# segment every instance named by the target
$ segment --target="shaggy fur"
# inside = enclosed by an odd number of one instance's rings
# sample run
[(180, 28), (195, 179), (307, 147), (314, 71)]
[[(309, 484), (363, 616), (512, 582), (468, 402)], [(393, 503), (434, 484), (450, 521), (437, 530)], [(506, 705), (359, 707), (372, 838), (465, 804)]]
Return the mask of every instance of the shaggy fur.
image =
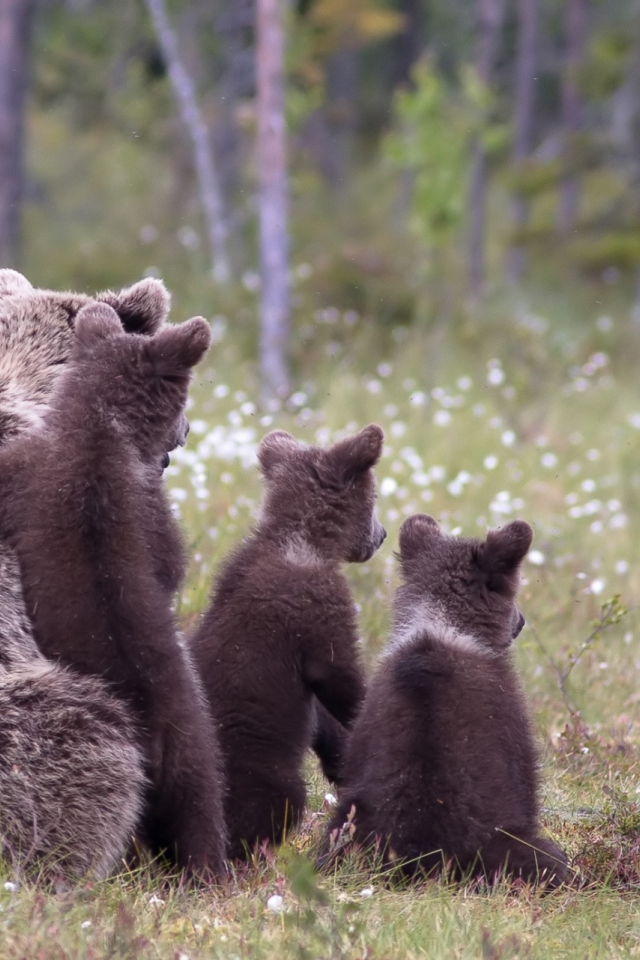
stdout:
[(524, 622), (515, 605), (521, 563), (529, 548), (533, 532), (527, 523), (518, 520), (488, 534), (485, 541), (444, 536), (431, 516), (417, 515), (405, 521), (401, 529), (399, 558), (403, 581), (395, 597), (395, 633), (372, 681), (347, 749), (339, 805), (331, 826), (334, 841), (351, 813), (351, 826), (342, 833), (364, 844), (380, 843), (389, 861), (400, 862), (406, 872), (438, 872), (447, 862), (454, 876), (478, 869), (491, 880), (505, 871), (528, 881), (556, 885), (566, 877), (566, 859), (560, 848), (541, 834), (538, 819), (538, 762), (526, 703), (508, 649)]
[(6, 490), (11, 537), (20, 563), (26, 605), (41, 653), (89, 676), (104, 678), (137, 718), (151, 785), (145, 813), (145, 834), (153, 850), (167, 849), (181, 866), (196, 872), (223, 873), (224, 837), (217, 741), (190, 658), (178, 639), (171, 610), (171, 598), (182, 577), (184, 560), (180, 537), (164, 493), (161, 476), (165, 452), (182, 439), (186, 430), (183, 412), (191, 370), (207, 350), (210, 337), (208, 324), (198, 317), (178, 327), (166, 327), (151, 337), (124, 335), (118, 315), (107, 305), (89, 304), (77, 315), (72, 359), (58, 379), (42, 428), (26, 439), (9, 444), (0, 460), (0, 494)]
[[(53, 385), (73, 349), (75, 319), (79, 310), (92, 300), (88, 296), (69, 292), (63, 293), (34, 289), (22, 274), (3, 268), (0, 272), (0, 446), (16, 436), (41, 425)], [(124, 327), (128, 332), (149, 334), (156, 330), (169, 314), (169, 295), (160, 280), (147, 279), (119, 292), (107, 291), (96, 294), (94, 300), (106, 303), (115, 309)]]
[[(0, 532), (0, 847), (16, 867), (68, 877), (105, 876), (118, 864), (140, 819), (146, 782), (142, 758), (130, 714), (124, 704), (110, 696), (104, 684), (47, 662), (36, 646), (24, 603), (17, 558)], [(36, 290), (22, 275), (12, 270), (0, 270), (0, 447), (41, 425), (52, 388), (73, 348), (75, 315), (90, 299), (83, 295)], [(118, 293), (107, 291), (96, 297), (116, 307), (124, 326), (133, 332), (150, 333), (166, 319), (169, 306), (168, 294), (160, 281), (146, 280)]]
[(71, 879), (87, 876), (99, 879), (109, 874), (117, 864), (139, 824), (145, 783), (142, 758), (128, 712), (97, 680), (77, 676), (44, 658), (35, 645), (20, 591), (15, 592), (20, 576), (14, 556), (0, 547), (0, 847), (17, 871), (33, 871), (46, 877), (61, 876)]
[(277, 430), (264, 438), (257, 453), (267, 486), (260, 518), (254, 533), (227, 559), (214, 586), (211, 605), (190, 643), (220, 732), (228, 787), (226, 811), (232, 857), (240, 857), (264, 839), (280, 842), (285, 831), (297, 825), (307, 798), (301, 767), (307, 749), (313, 744), (320, 753), (325, 771), (332, 777), (338, 769), (342, 727), (352, 723), (364, 695), (364, 681), (357, 654), (357, 631), (354, 603), (340, 566), (342, 562), (365, 562), (378, 550), (386, 534), (374, 515), (375, 492), (372, 468), (380, 457), (384, 435), (374, 425), (326, 450), (301, 447), (291, 435)]

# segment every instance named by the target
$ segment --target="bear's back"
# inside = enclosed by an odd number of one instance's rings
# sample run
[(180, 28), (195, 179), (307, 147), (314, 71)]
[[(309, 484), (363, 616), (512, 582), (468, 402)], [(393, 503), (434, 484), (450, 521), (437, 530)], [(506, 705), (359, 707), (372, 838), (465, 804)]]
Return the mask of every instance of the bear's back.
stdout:
[(387, 653), (373, 680), (350, 743), (346, 767), (354, 772), (348, 777), (354, 798), (361, 793), (376, 812), (376, 823), (386, 822), (386, 831), (393, 837), (396, 829), (422, 839), (422, 852), (434, 845), (464, 853), (480, 844), (495, 827), (529, 823), (535, 816), (536, 758), (522, 691), (508, 657), (451, 649), (427, 632)]
[[(246, 540), (227, 560), (217, 580), (212, 603), (191, 644), (216, 716), (245, 729), (260, 731), (260, 738), (274, 742), (299, 738), (301, 745), (308, 740), (307, 720), (300, 729), (300, 718), (310, 710), (310, 698), (302, 679), (303, 661), (323, 635), (323, 621), (328, 617), (353, 617), (352, 605), (346, 584), (340, 573), (321, 563), (310, 553), (297, 556), (286, 543), (278, 545), (254, 535)], [(265, 717), (272, 725), (272, 730), (264, 730)]]

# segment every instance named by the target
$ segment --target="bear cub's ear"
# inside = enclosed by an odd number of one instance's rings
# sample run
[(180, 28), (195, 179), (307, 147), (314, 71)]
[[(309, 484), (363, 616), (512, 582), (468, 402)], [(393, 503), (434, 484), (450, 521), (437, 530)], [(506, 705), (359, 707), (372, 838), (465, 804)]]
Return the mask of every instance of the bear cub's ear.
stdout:
[(384, 440), (384, 434), (381, 428), (375, 424), (370, 424), (353, 437), (349, 437), (336, 443), (327, 453), (333, 470), (342, 482), (349, 482), (365, 471), (373, 467), (380, 459), (382, 452)]
[(260, 442), (257, 453), (260, 466), (265, 477), (268, 477), (275, 466), (287, 459), (294, 453), (299, 450), (299, 444), (293, 436), (286, 431), (276, 430), (267, 434)]
[(423, 552), (432, 538), (442, 536), (439, 526), (434, 518), (426, 514), (416, 514), (406, 519), (401, 526), (399, 536), (399, 558), (403, 560), (412, 558)]
[(113, 308), (104, 303), (93, 302), (85, 305), (77, 314), (75, 328), (77, 343), (84, 347), (90, 347), (98, 340), (125, 336), (119, 316)]
[(163, 377), (182, 376), (198, 363), (208, 350), (211, 339), (211, 331), (208, 323), (203, 317), (195, 317), (179, 325), (173, 326), (166, 326), (145, 343), (147, 355), (153, 364), (156, 374)]
[(31, 283), (19, 272), (8, 268), (0, 269), (0, 297), (19, 295), (23, 295), (33, 290)]
[(527, 522), (522, 520), (515, 520), (500, 529), (489, 531), (484, 543), (480, 545), (478, 553), (478, 561), (480, 568), (489, 573), (506, 574), (514, 572), (519, 566), (528, 552), (533, 538), (533, 530)]
[(152, 334), (161, 326), (168, 317), (170, 306), (170, 296), (161, 279), (147, 278), (119, 291), (109, 290), (96, 294), (96, 300), (107, 304), (115, 309), (126, 331), (131, 333)]

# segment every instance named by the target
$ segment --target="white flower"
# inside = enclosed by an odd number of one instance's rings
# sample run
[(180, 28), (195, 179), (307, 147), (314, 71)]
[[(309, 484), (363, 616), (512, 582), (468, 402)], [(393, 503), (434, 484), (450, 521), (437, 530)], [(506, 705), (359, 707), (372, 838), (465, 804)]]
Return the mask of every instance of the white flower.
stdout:
[(421, 391), (416, 391), (410, 396), (409, 401), (410, 404), (417, 407), (424, 406), (427, 401), (427, 398), (425, 393)]
[(92, 921), (90, 920), (85, 920), (80, 925), (82, 929), (87, 929), (91, 927), (92, 925)]
[(434, 415), (433, 420), (435, 424), (441, 426), (445, 426), (449, 424), (451, 420), (451, 415), (448, 411), (444, 410), (438, 410)]
[(504, 446), (508, 447), (512, 446), (515, 442), (516, 438), (515, 432), (512, 430), (507, 430), (502, 433), (501, 437), (501, 441)]
[(457, 380), (457, 384), (458, 388), (464, 391), (468, 391), (473, 386), (473, 382), (471, 378), (467, 376), (462, 376)]
[(359, 892), (359, 896), (364, 899), (369, 898), (373, 895), (374, 891), (373, 886), (366, 886)]
[(219, 384), (214, 387), (213, 393), (216, 398), (222, 398), (226, 397), (229, 393), (229, 387), (224, 384)]
[(387, 377), (391, 374), (392, 370), (391, 364), (385, 362), (378, 365), (377, 370), (379, 376), (383, 377)]
[(380, 492), (382, 496), (388, 496), (392, 494), (396, 491), (398, 487), (398, 483), (394, 478), (390, 477), (385, 477), (380, 484)]
[(9, 892), (15, 892), (18, 888), (18, 883), (11, 881), (6, 881), (3, 888)]
[(400, 437), (404, 435), (406, 431), (406, 426), (402, 421), (397, 421), (391, 424), (391, 433), (392, 437)]
[(187, 491), (181, 488), (169, 488), (169, 496), (175, 501), (180, 502), (184, 502), (187, 498)]
[(615, 569), (616, 573), (622, 575), (627, 573), (629, 569), (629, 563), (625, 560), (618, 560), (615, 565)]
[(489, 455), (485, 457), (483, 462), (485, 469), (489, 470), (493, 470), (497, 466), (499, 461), (497, 456), (493, 455)]
[(366, 385), (366, 389), (372, 394), (377, 394), (381, 392), (382, 386), (380, 382), (375, 379), (370, 379)]
[(324, 800), (327, 805), (332, 807), (337, 805), (338, 801), (336, 796), (331, 793), (326, 793), (324, 796)]
[(556, 466), (558, 461), (557, 457), (554, 453), (550, 452), (546, 452), (541, 456), (540, 461), (545, 468), (550, 469)]
[(540, 566), (544, 564), (546, 559), (544, 554), (539, 550), (535, 549), (530, 551), (527, 558), (529, 562), (536, 566)]
[(619, 513), (612, 516), (608, 524), (610, 529), (620, 529), (626, 526), (628, 521), (627, 516), (621, 513)]
[(489, 385), (498, 386), (504, 382), (505, 376), (504, 372), (500, 366), (498, 365), (499, 361), (489, 361), (495, 365), (490, 368), (487, 375), (487, 381)]
[(606, 584), (605, 580), (601, 578), (597, 578), (592, 581), (589, 588), (591, 593), (598, 595), (602, 593), (604, 589)]
[(272, 894), (268, 899), (266, 904), (267, 908), (270, 912), (278, 914), (283, 912), (284, 908), (284, 904), (283, 897), (277, 894)]

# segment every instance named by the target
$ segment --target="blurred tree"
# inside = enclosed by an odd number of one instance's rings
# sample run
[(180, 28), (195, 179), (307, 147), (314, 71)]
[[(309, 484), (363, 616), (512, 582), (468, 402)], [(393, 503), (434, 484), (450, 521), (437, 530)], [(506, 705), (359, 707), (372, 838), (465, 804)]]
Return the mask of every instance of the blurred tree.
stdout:
[(399, 0), (398, 8), (403, 18), (402, 26), (394, 40), (392, 47), (395, 58), (393, 77), (394, 84), (403, 85), (411, 85), (411, 77), (413, 68), (420, 56), (425, 46), (425, 32), (426, 16), (422, 0)]
[(193, 82), (183, 65), (180, 58), (176, 36), (169, 22), (163, 0), (146, 0), (153, 22), (185, 125), (193, 141), (195, 165), (197, 171), (203, 210), (206, 220), (213, 264), (212, 271), (215, 280), (222, 283), (230, 279), (230, 269), (227, 250), (227, 239), (228, 231), (220, 187), (214, 166), (206, 127), (203, 122), (198, 106)]
[[(529, 156), (532, 148), (536, 75), (536, 52), (539, 24), (540, 0), (518, 0), (518, 34), (516, 60), (516, 80), (514, 110), (514, 130), (512, 158), (516, 171)], [(519, 236), (526, 224), (528, 216), (528, 203), (522, 191), (515, 189), (512, 202), (512, 215), (516, 239), (509, 252), (507, 271), (507, 280), (513, 284), (521, 278), (525, 263), (525, 251)]]
[(345, 186), (353, 164), (353, 143), (360, 118), (356, 115), (359, 74), (359, 54), (366, 45), (394, 36), (401, 30), (405, 22), (403, 14), (386, 6), (385, 0), (350, 0), (349, 4), (341, 0), (310, 0), (301, 4), (297, 30), (304, 40), (293, 71), (298, 78), (310, 85), (320, 85), (323, 89), (322, 104), (310, 116), (307, 130), (321, 171), (333, 187)]
[(573, 228), (578, 208), (579, 198), (579, 184), (577, 174), (572, 169), (575, 152), (575, 142), (576, 134), (580, 126), (582, 101), (579, 83), (579, 70), (584, 55), (585, 33), (585, 19), (584, 0), (566, 0), (565, 21), (565, 50), (562, 74), (562, 161), (566, 170), (561, 182), (558, 215), (558, 226), (561, 233), (567, 236)]
[[(469, 258), (470, 287), (473, 295), (479, 298), (483, 293), (485, 277), (484, 251), (486, 226), (485, 219), (486, 184), (487, 172), (487, 152), (481, 133), (476, 138), (472, 152), (472, 159), (469, 206), (470, 211)], [(492, 83), (494, 67), (504, 12), (505, 0), (478, 0), (478, 35), (477, 72), (481, 82), (489, 89)]]
[(32, 0), (0, 0), (0, 266), (17, 266), (19, 258), (19, 242), (21, 205), (24, 189), (24, 119), (29, 57), (29, 30), (33, 5)]
[(287, 359), (290, 319), (290, 308), (288, 278), (288, 205), (284, 79), (284, 37), (282, 0), (256, 0), (257, 76), (257, 155), (258, 187), (261, 327), (260, 352), (262, 392), (264, 400), (285, 395), (289, 389), (289, 372)]

